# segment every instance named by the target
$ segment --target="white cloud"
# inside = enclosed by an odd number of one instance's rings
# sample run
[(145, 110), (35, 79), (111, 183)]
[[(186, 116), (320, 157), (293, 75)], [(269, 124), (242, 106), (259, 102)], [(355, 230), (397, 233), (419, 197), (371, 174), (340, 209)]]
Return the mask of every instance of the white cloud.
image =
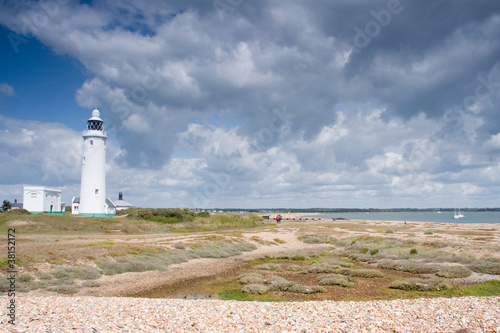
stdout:
[[(479, 73), (498, 74), (500, 12), (494, 2), (478, 7), (472, 0), (446, 11), (437, 5), (412, 3), (360, 52), (346, 53), (343, 42), (353, 43), (353, 26), (365, 26), (371, 9), (387, 4), (383, 1), (350, 3), (344, 2), (244, 2), (222, 21), (210, 2), (119, 2), (102, 0), (87, 5), (71, 2), (59, 6), (56, 14), (31, 32), (51, 50), (77, 60), (84, 66), (87, 79), (76, 93), (76, 102), (83, 107), (101, 106), (107, 120), (105, 125), (114, 140), (108, 154), (108, 193), (124, 191), (131, 201), (144, 206), (194, 205), (213, 206), (296, 206), (298, 202), (308, 206), (386, 206), (447, 204), (447, 192), (462, 191), (476, 197), (486, 195), (492, 203), (496, 198), (490, 182), (497, 185), (500, 142), (496, 112), (498, 105), (495, 75), (488, 96), (460, 112), (453, 110), (476, 92)], [(20, 165), (11, 181), (39, 180), (78, 187), (79, 167), (70, 166), (78, 158), (78, 150), (70, 151), (81, 138), (79, 134), (58, 125), (5, 119), (0, 139), (3, 145), (1, 166)], [(0, 12), (0, 21), (18, 34), (23, 32), (21, 16), (29, 18), (41, 10), (38, 2), (27, 2), (17, 6), (9, 2), (11, 9)], [(0, 94), (11, 96), (16, 92), (4, 82), (0, 87)], [(286, 117), (279, 117), (274, 110), (285, 110)], [(23, 159), (11, 152), (23, 150)], [(28, 172), (34, 168), (38, 171), (32, 178)], [(434, 193), (437, 200), (427, 199)]]
[(15, 95), (15, 91), (13, 87), (6, 83), (0, 83), (0, 95), (11, 96)]

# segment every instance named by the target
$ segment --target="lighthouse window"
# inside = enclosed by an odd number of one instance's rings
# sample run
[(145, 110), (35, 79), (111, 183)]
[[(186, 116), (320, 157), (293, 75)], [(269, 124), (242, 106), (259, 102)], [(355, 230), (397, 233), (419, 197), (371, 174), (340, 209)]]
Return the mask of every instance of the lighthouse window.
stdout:
[(95, 194), (98, 195), (99, 190), (97, 189), (95, 189)]
[(93, 140), (90, 140), (90, 145), (93, 145)]

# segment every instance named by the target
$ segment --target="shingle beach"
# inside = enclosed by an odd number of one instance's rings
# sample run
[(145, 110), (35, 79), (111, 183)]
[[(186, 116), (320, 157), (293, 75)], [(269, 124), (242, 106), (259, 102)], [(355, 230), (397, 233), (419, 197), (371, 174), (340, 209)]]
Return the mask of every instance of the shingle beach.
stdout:
[[(500, 297), (471, 297), (359, 302), (338, 302), (332, 301), (310, 302), (247, 302), (211, 300), (155, 299), (112, 297), (63, 297), (59, 296), (41, 297), (26, 296), (18, 298), (19, 308), (16, 314), (18, 321), (15, 326), (7, 323), (6, 307), (1, 308), (1, 330), (11, 332), (500, 332)], [(7, 297), (1, 297), (2, 304), (7, 304)]]

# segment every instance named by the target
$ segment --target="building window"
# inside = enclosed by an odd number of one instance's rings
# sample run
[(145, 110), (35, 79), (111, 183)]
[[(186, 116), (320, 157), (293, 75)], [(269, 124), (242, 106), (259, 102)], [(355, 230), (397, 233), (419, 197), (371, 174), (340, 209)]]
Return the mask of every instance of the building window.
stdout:
[(37, 197), (37, 193), (31, 193), (31, 198), (36, 198)]
[(98, 195), (99, 190), (97, 189), (95, 189), (95, 194)]
[(90, 140), (90, 145), (92, 146), (94, 144), (93, 140)]

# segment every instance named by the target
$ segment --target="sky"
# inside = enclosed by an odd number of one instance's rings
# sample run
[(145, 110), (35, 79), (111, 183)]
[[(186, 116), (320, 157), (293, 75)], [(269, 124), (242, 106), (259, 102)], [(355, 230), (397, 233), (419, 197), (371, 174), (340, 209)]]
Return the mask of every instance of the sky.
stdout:
[(60, 188), (66, 204), (80, 192), (82, 133), (93, 109), (99, 106), (107, 135), (107, 196), (116, 201), (119, 191), (129, 203), (143, 207), (236, 208), (342, 208), (500, 207), (500, 3), (496, 0), (427, 1), (395, 0), (198, 0), (142, 1), (2, 0), (0, 6), (0, 200), (22, 200), (22, 186), (35, 185)]

